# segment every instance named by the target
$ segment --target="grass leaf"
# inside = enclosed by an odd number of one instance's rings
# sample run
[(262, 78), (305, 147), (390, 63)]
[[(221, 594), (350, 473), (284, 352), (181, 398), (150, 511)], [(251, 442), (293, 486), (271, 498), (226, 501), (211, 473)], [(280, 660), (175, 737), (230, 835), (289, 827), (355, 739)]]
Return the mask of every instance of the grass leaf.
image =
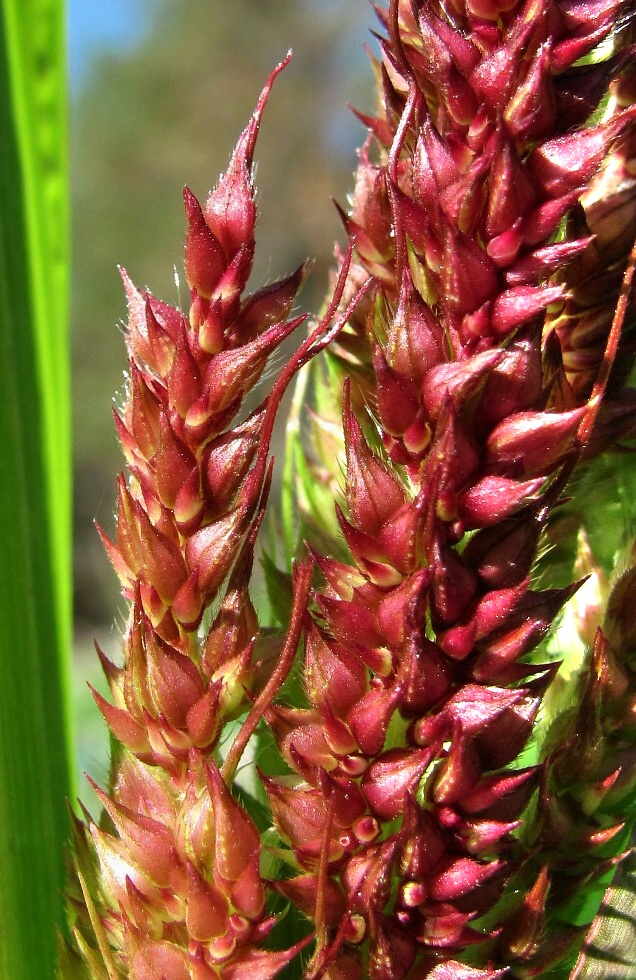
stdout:
[(68, 231), (64, 24), (64, 5), (56, 0), (2, 0), (0, 11), (0, 241), (0, 374), (3, 384), (0, 430), (2, 461), (0, 469), (0, 803), (0, 976), (18, 980), (44, 980), (55, 975), (56, 934), (62, 923), (64, 878), (63, 843), (70, 831), (64, 799), (71, 794), (66, 676), (70, 651), (70, 450), (68, 376)]

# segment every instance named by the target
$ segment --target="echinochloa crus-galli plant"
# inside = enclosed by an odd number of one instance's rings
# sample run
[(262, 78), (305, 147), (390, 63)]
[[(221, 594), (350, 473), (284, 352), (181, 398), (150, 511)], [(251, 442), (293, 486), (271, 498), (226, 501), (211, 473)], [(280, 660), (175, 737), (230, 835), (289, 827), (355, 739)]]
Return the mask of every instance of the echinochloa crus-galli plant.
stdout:
[[(256, 824), (230, 792), (240, 751), (288, 672), (300, 639), (310, 586), (311, 562), (299, 563), (294, 578), (297, 591), (287, 636), (274, 645), (259, 644), (259, 628), (248, 590), (255, 540), (265, 510), (271, 478), (268, 450), (277, 406), (294, 373), (327, 342), (349, 315), (346, 310), (334, 316), (347, 278), (345, 269), (328, 312), (280, 374), (268, 398), (237, 424), (236, 415), (264, 369), (269, 356), (306, 318), (288, 316), (304, 274), (304, 269), (243, 299), (253, 260), (256, 213), (252, 180), (253, 153), (261, 117), (273, 80), (285, 61), (272, 74), (225, 173), (203, 208), (188, 189), (183, 192), (188, 225), (184, 269), (191, 292), (189, 316), (139, 291), (123, 273), (128, 302), (129, 385), (124, 411), (115, 417), (130, 476), (119, 480), (116, 541), (102, 537), (129, 604), (122, 668), (100, 656), (112, 691), (112, 704), (94, 693), (116, 743), (110, 796), (95, 787), (104, 806), (105, 826), (90, 825), (90, 844), (77, 824), (77, 877), (92, 935), (88, 941), (79, 922), (75, 938), (91, 976), (169, 977), (275, 975), (296, 952), (296, 947), (276, 952), (262, 947), (276, 920), (266, 910), (266, 884), (260, 876), (261, 844)], [(231, 721), (251, 708), (222, 768), (219, 747)], [(246, 692), (259, 683), (258, 672), (265, 677), (256, 700)], [(68, 957), (64, 971), (76, 968)]]
[[(571, 915), (572, 895), (608, 875), (621, 856), (635, 784), (633, 559), (610, 590), (605, 609), (579, 606), (577, 623), (589, 649), (566, 711), (559, 715), (559, 666), (543, 642), (580, 583), (550, 583), (550, 554), (542, 546), (583, 465), (633, 437), (634, 395), (625, 385), (633, 363), (631, 287), (636, 204), (631, 7), (615, 2), (398, 0), (379, 10), (381, 54), (374, 64), (379, 104), (360, 156), (347, 233), (326, 312), (286, 364), (262, 405), (240, 414), (271, 353), (306, 320), (290, 314), (304, 270), (244, 297), (254, 250), (253, 152), (273, 74), (222, 178), (203, 207), (186, 189), (185, 273), (192, 297), (188, 315), (135, 288), (127, 277), (129, 374), (127, 401), (116, 421), (129, 473), (119, 482), (116, 540), (103, 539), (129, 604), (121, 668), (101, 656), (113, 698), (95, 696), (114, 738), (112, 772), (99, 823), (76, 821), (75, 877), (70, 896), (76, 948), (64, 951), (63, 976), (176, 980), (288, 976), (389, 980), (585, 975), (587, 927)], [(268, 504), (271, 434), (282, 393), (309, 360), (315, 408), (291, 427), (309, 438), (293, 447), (295, 510), (309, 543), (290, 574), (266, 562), (281, 628), (263, 628), (248, 593), (256, 541)], [(577, 569), (597, 575), (582, 527), (571, 522)], [(261, 768), (247, 779), (240, 762), (255, 757)]]

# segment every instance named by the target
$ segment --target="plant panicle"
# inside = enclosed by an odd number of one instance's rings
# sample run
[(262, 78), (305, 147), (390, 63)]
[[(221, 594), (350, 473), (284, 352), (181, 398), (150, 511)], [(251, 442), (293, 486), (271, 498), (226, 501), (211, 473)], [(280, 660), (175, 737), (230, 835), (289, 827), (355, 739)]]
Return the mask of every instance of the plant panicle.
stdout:
[[(115, 541), (101, 534), (129, 605), (121, 667), (102, 657), (112, 699), (94, 696), (119, 746), (100, 822), (77, 823), (76, 945), (88, 968), (134, 980), (273, 977), (294, 960), (307, 978), (475, 980), (531, 976), (573, 961), (586, 929), (572, 914), (573, 896), (607, 873), (620, 858), (624, 809), (633, 795), (632, 555), (602, 607), (580, 597), (573, 619), (588, 653), (577, 675), (573, 710), (559, 711), (565, 675), (543, 643), (587, 574), (597, 574), (583, 518), (566, 500), (584, 465), (634, 438), (636, 415), (628, 379), (634, 361), (633, 240), (635, 236), (633, 20), (631, 6), (550, 0), (393, 0), (379, 11), (381, 54), (374, 62), (378, 102), (359, 161), (327, 310), (279, 370), (268, 395), (246, 417), (241, 407), (306, 317), (291, 314), (306, 268), (245, 297), (255, 246), (254, 148), (275, 68), (219, 182), (203, 205), (185, 188), (187, 314), (135, 288), (125, 273), (129, 375), (125, 403), (114, 416), (129, 474), (119, 480)], [(290, 566), (294, 524), (308, 545), (291, 572), (265, 560), (266, 584), (284, 629), (267, 631), (259, 623), (249, 591), (257, 537), (269, 505), (271, 432), (284, 392), (302, 368), (300, 417), (292, 415), (284, 517)], [(266, 729), (254, 813), (235, 780), (247, 744)], [(565, 584), (551, 577), (560, 527), (577, 562)], [(275, 939), (281, 900), (308, 924), (281, 944)], [(268, 801), (272, 825), (263, 828), (263, 801)]]

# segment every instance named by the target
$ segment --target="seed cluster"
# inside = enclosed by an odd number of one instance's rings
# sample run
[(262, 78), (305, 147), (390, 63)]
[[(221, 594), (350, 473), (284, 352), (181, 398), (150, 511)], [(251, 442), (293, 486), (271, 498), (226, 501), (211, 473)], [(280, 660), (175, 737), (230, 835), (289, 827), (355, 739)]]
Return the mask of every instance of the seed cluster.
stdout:
[[(540, 537), (578, 462), (634, 435), (634, 395), (624, 387), (634, 356), (628, 288), (635, 208), (633, 68), (619, 2), (567, 0), (392, 0), (382, 20), (377, 114), (363, 117), (370, 134), (360, 153), (351, 213), (342, 215), (349, 238), (327, 314), (281, 372), (270, 395), (246, 417), (240, 411), (274, 351), (306, 318), (289, 316), (305, 270), (244, 297), (254, 252), (253, 149), (275, 70), (223, 176), (203, 207), (186, 188), (185, 272), (191, 296), (188, 315), (135, 288), (127, 277), (129, 380), (126, 403), (116, 423), (129, 472), (119, 480), (116, 539), (103, 539), (129, 605), (121, 668), (101, 656), (113, 700), (94, 695), (117, 744), (101, 824), (76, 822), (76, 952), (67, 961), (93, 977), (180, 980), (273, 978), (307, 946), (304, 977), (463, 980), (536, 975), (562, 959), (581, 935), (557, 917), (567, 893), (609, 867), (604, 848), (619, 829), (615, 814), (634, 786), (632, 631), (626, 614), (635, 586), (629, 569), (615, 587), (583, 681), (580, 705), (542, 759), (519, 762), (558, 666), (534, 653), (577, 586), (539, 588), (531, 582)], [(313, 457), (303, 463), (327, 489), (345, 482), (335, 515), (304, 507), (314, 546), (291, 575), (290, 615), (280, 634), (261, 629), (249, 593), (253, 556), (271, 481), (270, 438), (283, 392), (299, 368), (328, 345), (329, 383), (345, 374), (341, 400), (316, 373)], [(263, 831), (234, 778), (243, 750), (258, 727), (266, 726), (280, 757), (279, 774), (260, 776), (275, 827)], [(271, 941), (281, 899), (295, 906), (312, 924), (312, 934), (281, 949)], [(296, 658), (303, 681), (302, 703), (277, 696)], [(327, 437), (341, 430), (342, 456)], [(341, 419), (321, 409), (338, 402)]]

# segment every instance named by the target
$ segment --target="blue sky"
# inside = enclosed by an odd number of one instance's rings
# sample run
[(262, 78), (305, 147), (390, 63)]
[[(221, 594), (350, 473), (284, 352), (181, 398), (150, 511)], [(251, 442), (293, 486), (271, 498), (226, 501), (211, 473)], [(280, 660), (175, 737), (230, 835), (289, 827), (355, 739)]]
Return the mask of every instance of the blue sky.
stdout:
[(67, 0), (67, 19), (69, 62), (69, 73), (72, 90), (76, 92), (85, 80), (90, 68), (92, 58), (103, 48), (131, 49), (143, 36), (146, 25), (146, 5), (143, 0)]
[[(76, 93), (89, 75), (92, 60), (103, 50), (116, 49), (124, 53), (134, 47), (143, 38), (148, 22), (148, 13), (157, 0), (67, 0), (67, 34), (69, 58), (69, 75), (72, 91)], [(343, 57), (361, 57), (362, 41), (370, 41), (356, 29), (350, 38), (343, 38)], [(338, 7), (344, 0), (301, 0), (316, 15), (324, 14), (331, 7)], [(360, 24), (376, 25), (371, 6), (366, 0), (356, 0), (360, 13)]]

